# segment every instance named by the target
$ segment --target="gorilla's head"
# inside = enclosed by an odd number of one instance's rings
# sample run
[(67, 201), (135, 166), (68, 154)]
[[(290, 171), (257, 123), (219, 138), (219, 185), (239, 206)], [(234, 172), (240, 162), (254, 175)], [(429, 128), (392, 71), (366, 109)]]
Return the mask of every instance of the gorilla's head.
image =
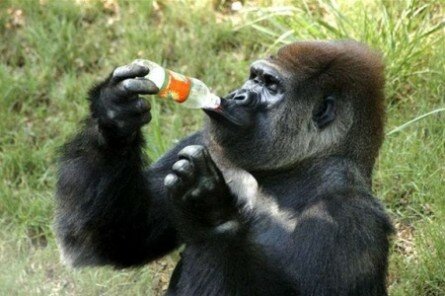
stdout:
[(207, 128), (211, 141), (221, 148), (222, 153), (235, 164), (249, 171), (264, 171), (291, 168), (307, 158), (320, 158), (339, 155), (357, 162), (366, 175), (370, 175), (382, 140), (383, 118), (383, 68), (380, 56), (359, 43), (351, 41), (339, 41), (335, 42), (297, 42), (281, 48), (276, 55), (256, 61), (251, 65), (249, 79), (238, 89), (226, 96), (220, 109), (206, 111), (210, 118)]

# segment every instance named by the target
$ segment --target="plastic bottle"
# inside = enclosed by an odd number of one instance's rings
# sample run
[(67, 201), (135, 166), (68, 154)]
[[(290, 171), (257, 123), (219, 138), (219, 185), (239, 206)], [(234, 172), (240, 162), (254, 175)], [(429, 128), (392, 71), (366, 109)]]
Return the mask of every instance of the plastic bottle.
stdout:
[(219, 107), (220, 103), (220, 98), (210, 92), (210, 89), (201, 81), (195, 78), (188, 77), (165, 68), (151, 61), (139, 59), (133, 62), (148, 66), (150, 73), (144, 77), (150, 80), (159, 88), (159, 92), (157, 95), (162, 98), (172, 99), (177, 102), (188, 108), (205, 108), (214, 109)]

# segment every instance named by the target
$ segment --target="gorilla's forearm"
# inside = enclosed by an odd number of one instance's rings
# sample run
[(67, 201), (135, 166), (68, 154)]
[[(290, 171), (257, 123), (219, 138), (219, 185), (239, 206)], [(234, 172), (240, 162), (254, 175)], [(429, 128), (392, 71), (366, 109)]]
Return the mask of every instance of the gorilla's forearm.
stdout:
[(61, 159), (57, 187), (56, 229), (59, 243), (65, 258), (73, 265), (111, 264), (120, 267), (139, 265), (165, 254), (178, 245), (176, 231), (170, 222), (165, 203), (165, 193), (162, 187), (162, 170), (172, 165), (165, 161), (145, 173), (142, 149), (144, 141), (140, 128), (151, 120), (149, 103), (138, 95), (143, 94), (154, 94), (159, 90), (152, 82), (140, 78), (148, 74), (149, 68), (135, 63), (115, 69), (105, 80), (91, 89), (89, 93), (90, 109), (90, 116), (81, 132), (71, 141), (64, 146)]
[(141, 264), (167, 253), (177, 245), (176, 233), (167, 218), (162, 191), (157, 190), (156, 179), (151, 183), (143, 171), (142, 148), (143, 137), (138, 133), (126, 147), (114, 147), (104, 142), (95, 121), (90, 118), (82, 132), (64, 147), (60, 165), (57, 195), (56, 229), (59, 242), (66, 260), (73, 265), (86, 265), (111, 264), (122, 267)]

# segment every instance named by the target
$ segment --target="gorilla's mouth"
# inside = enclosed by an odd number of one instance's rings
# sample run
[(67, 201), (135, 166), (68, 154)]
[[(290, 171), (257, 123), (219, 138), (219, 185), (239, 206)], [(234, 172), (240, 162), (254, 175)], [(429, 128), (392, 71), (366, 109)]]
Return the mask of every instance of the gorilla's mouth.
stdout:
[(221, 104), (218, 108), (214, 109), (210, 109), (204, 108), (203, 111), (209, 116), (211, 120), (228, 127), (239, 127), (237, 128), (246, 127), (248, 124), (245, 114), (243, 119), (242, 113), (244, 113), (242, 109), (238, 107), (229, 100), (221, 99)]
[(210, 119), (222, 124), (226, 124), (241, 127), (243, 125), (238, 120), (229, 114), (226, 113), (218, 108), (219, 109), (203, 109), (203, 110), (210, 118)]

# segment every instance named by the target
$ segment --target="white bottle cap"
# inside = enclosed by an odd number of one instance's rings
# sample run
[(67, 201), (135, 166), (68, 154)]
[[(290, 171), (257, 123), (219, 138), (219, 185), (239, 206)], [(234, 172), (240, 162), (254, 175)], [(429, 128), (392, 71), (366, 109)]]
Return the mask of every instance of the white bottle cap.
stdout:
[(165, 69), (164, 69), (161, 67), (153, 67), (155, 68), (150, 68), (150, 73), (145, 77), (150, 80), (160, 89), (164, 86), (164, 84), (166, 76)]
[(203, 105), (203, 108), (214, 109), (218, 108), (220, 106), (221, 102), (221, 101), (220, 97), (214, 94), (210, 93), (208, 97), (209, 98), (208, 103), (207, 101), (204, 107)]
[(137, 59), (132, 62), (136, 64), (142, 65), (149, 68), (149, 74), (144, 77), (150, 80), (160, 89), (164, 86), (164, 84), (166, 77), (165, 69), (159, 65), (151, 61), (143, 59)]

